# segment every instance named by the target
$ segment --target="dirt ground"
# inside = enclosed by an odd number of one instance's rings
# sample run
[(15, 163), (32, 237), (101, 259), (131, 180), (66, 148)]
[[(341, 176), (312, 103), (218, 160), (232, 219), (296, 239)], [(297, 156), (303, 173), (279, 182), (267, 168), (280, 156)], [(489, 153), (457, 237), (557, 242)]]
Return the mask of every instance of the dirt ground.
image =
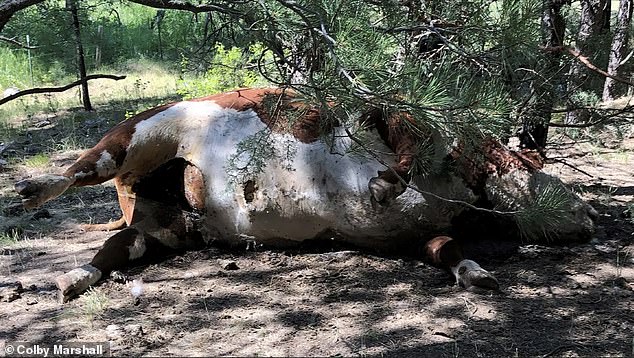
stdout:
[[(628, 209), (634, 209), (634, 177), (631, 170), (634, 152), (634, 140), (628, 138), (613, 149), (586, 143), (566, 148), (564, 137), (553, 137), (561, 152), (549, 152), (586, 173), (557, 162), (546, 169), (567, 181), (600, 212), (597, 233), (591, 242), (568, 246), (517, 244), (505, 253), (472, 257), (496, 275), (502, 287), (500, 292), (483, 294), (468, 292), (456, 286), (450, 275), (416, 260), (381, 256), (353, 250), (313, 249), (286, 251), (275, 250), (236, 252), (214, 248), (173, 256), (161, 261), (136, 266), (123, 271), (128, 281), (106, 280), (76, 300), (61, 305), (52, 278), (90, 260), (111, 232), (81, 232), (78, 223), (112, 221), (119, 216), (113, 184), (73, 190), (37, 211), (25, 212), (13, 205), (20, 202), (11, 187), (16, 180), (38, 172), (59, 172), (79, 155), (79, 150), (55, 151), (46, 165), (30, 166), (10, 158), (26, 158), (46, 149), (50, 139), (64, 134), (53, 118), (30, 118), (28, 131), (9, 143), (0, 144), (0, 225), (5, 235), (0, 247), (0, 341), (54, 342), (59, 341), (109, 341), (113, 355), (184, 356), (362, 356), (483, 357), (564, 356), (569, 357), (634, 356), (634, 220)], [(112, 123), (88, 120), (74, 127), (79, 140), (91, 145)], [(99, 112), (97, 118), (115, 118), (124, 114)]]

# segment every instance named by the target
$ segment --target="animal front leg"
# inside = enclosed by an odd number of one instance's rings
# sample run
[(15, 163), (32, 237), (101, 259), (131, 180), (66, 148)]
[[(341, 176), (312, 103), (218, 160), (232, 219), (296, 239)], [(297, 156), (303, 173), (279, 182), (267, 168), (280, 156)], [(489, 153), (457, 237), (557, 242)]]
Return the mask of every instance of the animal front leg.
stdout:
[[(118, 175), (122, 165), (129, 156), (128, 152), (134, 123), (145, 118), (141, 116), (136, 120), (129, 120), (121, 123), (112, 129), (93, 147), (87, 150), (61, 175), (49, 174), (20, 181), (15, 184), (15, 189), (23, 198), (24, 207), (29, 209), (37, 207), (61, 194), (71, 186), (83, 186), (99, 184), (111, 179)], [(155, 158), (164, 158), (156, 154)]]
[(35, 208), (40, 206), (47, 201), (55, 198), (60, 195), (71, 186), (74, 182), (72, 179), (66, 176), (60, 175), (46, 174), (35, 178), (27, 179), (17, 182), (14, 187), (17, 193), (22, 196), (22, 200), (23, 206), (27, 209)]
[(457, 284), (469, 290), (476, 288), (491, 290), (499, 290), (499, 284), (496, 278), (490, 273), (481, 267), (474, 261), (464, 258), (461, 247), (456, 241), (449, 237), (445, 236), (438, 236), (427, 242), (425, 246), (425, 251), (426, 259), (434, 265), (448, 270), (452, 272), (456, 279)]
[(23, 206), (28, 209), (39, 207), (46, 202), (59, 196), (71, 186), (76, 186), (93, 185), (102, 183), (113, 178), (117, 172), (118, 168), (118, 164), (107, 150), (103, 150), (99, 145), (83, 153), (78, 160), (61, 175), (53, 174), (47, 174), (19, 181), (14, 186), (15, 190), (22, 198)]

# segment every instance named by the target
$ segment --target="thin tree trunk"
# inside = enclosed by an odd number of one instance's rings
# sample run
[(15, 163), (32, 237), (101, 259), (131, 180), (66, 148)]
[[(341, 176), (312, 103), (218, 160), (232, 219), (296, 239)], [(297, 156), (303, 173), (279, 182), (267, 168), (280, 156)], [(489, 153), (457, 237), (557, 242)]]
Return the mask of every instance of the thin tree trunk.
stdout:
[[(628, 41), (630, 23), (631, 25), (633, 6), (633, 0), (621, 0), (619, 7), (617, 24), (614, 35), (611, 47), (608, 66), (607, 73), (614, 76), (619, 76), (619, 69), (624, 59)], [(602, 97), (603, 101), (609, 101), (614, 99), (619, 93), (617, 83), (614, 79), (608, 77), (605, 81)]]
[[(543, 66), (536, 78), (531, 85), (532, 98), (534, 99), (527, 110), (522, 120), (522, 127), (519, 132), (520, 148), (543, 150), (546, 144), (548, 132), (548, 125), (551, 119), (551, 113), (554, 106), (555, 94), (555, 86), (559, 81), (560, 59), (561, 55), (559, 51), (544, 51)], [(562, 7), (567, 4), (568, 0), (544, 0), (543, 4), (544, 8), (542, 19), (542, 40), (544, 48), (549, 48), (562, 46), (565, 30), (565, 20), (561, 12)]]
[(82, 80), (81, 89), (81, 95), (84, 108), (88, 112), (93, 110), (90, 100), (88, 88), (88, 82), (86, 79), (87, 76), (85, 63), (83, 47), (80, 34), (80, 25), (78, 13), (77, 0), (67, 0), (67, 8), (71, 11), (76, 46), (77, 64), (80, 80)]
[(95, 48), (95, 68), (98, 69), (101, 67), (102, 48), (103, 38), (104, 29), (102, 25), (97, 26), (97, 44)]
[[(601, 51), (599, 44), (600, 36), (609, 30), (610, 15), (607, 11), (611, 8), (609, 0), (580, 0), (581, 10), (579, 29), (577, 33), (575, 50), (590, 58), (593, 63), (596, 63)], [(576, 61), (571, 63), (568, 82), (568, 93), (573, 93), (579, 91), (596, 91), (599, 84), (596, 75), (580, 62)], [(582, 123), (587, 122), (590, 113), (586, 110), (571, 110), (566, 114), (565, 123), (569, 124)], [(572, 107), (579, 107), (574, 100), (572, 100)]]

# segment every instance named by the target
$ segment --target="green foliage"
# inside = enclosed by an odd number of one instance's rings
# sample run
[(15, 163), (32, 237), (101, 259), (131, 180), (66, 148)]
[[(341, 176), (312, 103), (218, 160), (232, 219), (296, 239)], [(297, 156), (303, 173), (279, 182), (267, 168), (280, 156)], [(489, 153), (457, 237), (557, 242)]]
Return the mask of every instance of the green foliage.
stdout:
[(44, 167), (48, 165), (50, 161), (50, 157), (48, 155), (40, 153), (28, 158), (24, 159), (24, 164), (28, 167), (35, 168), (39, 168)]
[[(260, 56), (262, 56), (263, 49), (261, 45), (253, 45), (244, 51), (236, 47), (225, 49), (223, 44), (216, 44), (215, 53), (210, 69), (201, 76), (187, 79), (179, 81), (179, 85), (178, 94), (182, 95), (185, 99), (199, 97), (213, 94), (241, 87), (256, 87), (265, 85), (269, 83), (258, 73), (256, 62)], [(184, 67), (188, 65), (188, 60), (184, 57), (181, 62)]]
[[(158, 10), (128, 2), (88, 0), (79, 1), (82, 40), (88, 71), (96, 71), (101, 66), (117, 66), (132, 59), (137, 60), (147, 58), (163, 61), (176, 69), (180, 57), (201, 50), (200, 45), (204, 28), (198, 17), (187, 12), (175, 11), (166, 11), (159, 21)], [(75, 46), (69, 14), (65, 9), (65, 1), (49, 0), (42, 3), (17, 12), (3, 30), (4, 36), (26, 43), (26, 35), (30, 36), (30, 44), (37, 48), (31, 50), (34, 84), (51, 83), (55, 84), (71, 82), (67, 78), (76, 78)], [(0, 42), (0, 87), (15, 86), (21, 88), (32, 87), (26, 50)]]
[(279, 156), (274, 147), (270, 137), (270, 131), (266, 129), (258, 132), (242, 141), (237, 145), (235, 154), (230, 157), (228, 161), (228, 171), (231, 183), (244, 183), (248, 180), (256, 178), (259, 173), (263, 171), (267, 161), (274, 156)]
[(524, 209), (515, 215), (515, 218), (522, 237), (527, 240), (536, 240), (545, 238), (549, 240), (555, 240), (559, 226), (572, 224), (562, 221), (570, 217), (568, 211), (571, 207), (571, 195), (561, 186), (550, 184), (538, 191), (533, 202), (529, 203)]
[(14, 246), (18, 244), (20, 242), (21, 236), (18, 230), (17, 229), (13, 229), (8, 231), (0, 232), (0, 246)]
[(82, 317), (91, 322), (102, 315), (106, 310), (110, 304), (109, 297), (99, 288), (89, 287), (85, 293), (78, 298), (78, 304), (77, 315)]
[(571, 99), (576, 105), (581, 106), (587, 106), (589, 107), (597, 105), (601, 100), (599, 96), (595, 93), (590, 91), (579, 91), (574, 93)]

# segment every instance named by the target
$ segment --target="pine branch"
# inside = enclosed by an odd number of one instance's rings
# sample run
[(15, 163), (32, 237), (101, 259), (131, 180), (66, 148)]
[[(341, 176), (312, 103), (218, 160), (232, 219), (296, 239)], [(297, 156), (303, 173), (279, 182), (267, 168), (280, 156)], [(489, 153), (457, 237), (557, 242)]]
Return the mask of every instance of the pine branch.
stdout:
[(553, 158), (546, 158), (546, 161), (552, 163), (560, 163), (571, 168), (572, 169), (581, 173), (591, 178), (594, 178), (594, 176), (576, 166), (569, 163), (563, 159), (559, 158)]
[(58, 87), (31, 88), (16, 93), (1, 99), (0, 100), (0, 105), (1, 105), (18, 98), (27, 95), (45, 93), (59, 92), (63, 92), (73, 87), (80, 85), (85, 81), (96, 79), (107, 78), (105, 79), (121, 80), (126, 78), (126, 76), (122, 76), (102, 74), (95, 74), (91, 75), (87, 75), (84, 79), (80, 79), (64, 86)]
[[(277, 0), (281, 5), (289, 9), (299, 16), (307, 27), (314, 33), (322, 38), (328, 49), (327, 54), (330, 58), (335, 66), (337, 74), (350, 83), (355, 92), (363, 98), (366, 98), (375, 94), (369, 88), (358, 81), (349, 69), (346, 68), (343, 64), (335, 50), (337, 43), (335, 39), (330, 35), (326, 25), (326, 21), (321, 16), (321, 15), (300, 5), (295, 0)], [(319, 27), (314, 26), (312, 22), (307, 15), (309, 13), (313, 15), (319, 20)]]
[(478, 207), (465, 201), (446, 198), (431, 192), (419, 189), (419, 188), (410, 184), (403, 178), (386, 162), (378, 156), (375, 152), (364, 145), (364, 143), (354, 136), (345, 125), (344, 129), (349, 138), (371, 155), (376, 160), (390, 170), (404, 186), (413, 190), (421, 194), (430, 196), (442, 201), (455, 204), (458, 204), (474, 210), (492, 214), (505, 215), (514, 215), (520, 213), (520, 211), (502, 211)]
[[(597, 120), (585, 123), (573, 123), (569, 124), (561, 123), (549, 123), (549, 127), (566, 128), (586, 128), (605, 123), (613, 118), (623, 114), (632, 112), (634, 106), (629, 105), (619, 109), (601, 109), (607, 111), (617, 111), (608, 115), (604, 116)], [(580, 109), (584, 109), (591, 112), (593, 111), (597, 111), (597, 108), (589, 107), (582, 107), (578, 108), (568, 109), (561, 112), (566, 112), (571, 110)], [(561, 111), (552, 111), (552, 113), (557, 113)]]

